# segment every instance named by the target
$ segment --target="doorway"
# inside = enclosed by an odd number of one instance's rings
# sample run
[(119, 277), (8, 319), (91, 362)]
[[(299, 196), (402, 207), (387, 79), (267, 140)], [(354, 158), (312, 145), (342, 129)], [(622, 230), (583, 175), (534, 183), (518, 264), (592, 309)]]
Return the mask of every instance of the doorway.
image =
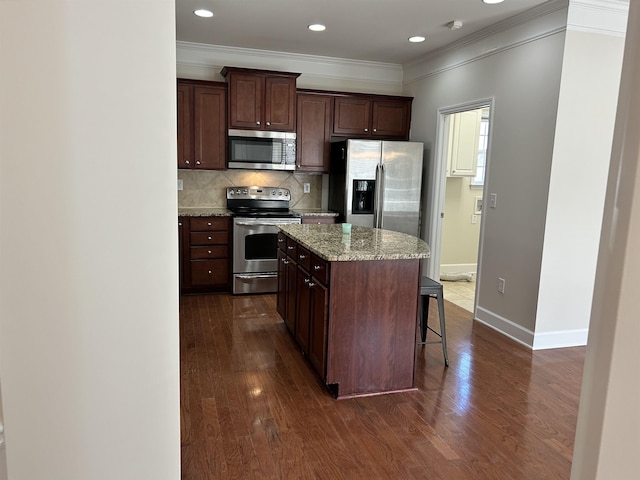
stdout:
[(482, 219), (484, 190), (487, 174), (492, 100), (485, 100), (439, 110), (438, 130), (434, 174), (432, 225), (429, 241), (433, 250), (428, 272), (443, 283), (445, 299), (471, 312), (475, 312), (477, 286), (480, 280), (480, 256), (483, 225)]

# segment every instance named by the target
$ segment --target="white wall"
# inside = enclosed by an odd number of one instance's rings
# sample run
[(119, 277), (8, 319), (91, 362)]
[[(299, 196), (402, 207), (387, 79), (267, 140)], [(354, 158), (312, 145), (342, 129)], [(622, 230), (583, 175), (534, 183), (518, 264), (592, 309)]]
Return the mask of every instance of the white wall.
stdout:
[(594, 33), (577, 32), (568, 30), (566, 39), (550, 185), (536, 322), (534, 348), (543, 348), (586, 344), (593, 291), (608, 167), (610, 155), (624, 42), (624, 38)]
[[(551, 163), (566, 21), (566, 6), (556, 5), (540, 14), (526, 16), (519, 21), (502, 25), (494, 34), (460, 46), (416, 64), (405, 66), (405, 94), (415, 96), (412, 120), (412, 139), (424, 141), (430, 151), (427, 193), (436, 192), (440, 178), (435, 177), (434, 149), (436, 144), (438, 109), (490, 98), (494, 99), (489, 168), (485, 193), (497, 193), (497, 209), (485, 208), (483, 248), (479, 259), (480, 269), (477, 302), (479, 319), (526, 343), (531, 344), (535, 325), (536, 306)], [(506, 278), (506, 291), (504, 295), (497, 292), (496, 285), (497, 277)], [(423, 225), (430, 225), (432, 205), (427, 203)], [(431, 231), (427, 231), (424, 238), (429, 241)]]
[(640, 129), (640, 51), (637, 47), (640, 40), (640, 5), (634, 1), (630, 3), (627, 44), (625, 51), (622, 79), (604, 210), (604, 219), (597, 266), (596, 285), (591, 316), (591, 324), (583, 377), (583, 385), (577, 426), (571, 480), (637, 479), (640, 468), (640, 408), (640, 377), (638, 373), (638, 343), (640, 336), (638, 281), (637, 272), (640, 268), (640, 252), (637, 247), (640, 242), (640, 138), (637, 133)]
[(9, 477), (13, 480), (179, 479), (180, 473), (176, 170), (175, 25), (173, 0), (151, 2), (142, 0), (74, 2), (53, 0), (46, 2), (0, 2), (0, 297), (0, 372)]
[[(626, 11), (620, 15), (621, 24), (606, 30), (597, 28), (603, 21), (599, 11), (590, 12), (572, 5), (569, 9), (570, 24), (566, 36), (550, 184), (536, 322), (534, 348), (547, 348), (586, 344), (587, 338), (606, 185), (624, 46), (624, 35)], [(582, 26), (579, 30), (571, 26), (571, 19), (579, 20)], [(586, 31), (584, 25), (589, 25), (590, 29)]]

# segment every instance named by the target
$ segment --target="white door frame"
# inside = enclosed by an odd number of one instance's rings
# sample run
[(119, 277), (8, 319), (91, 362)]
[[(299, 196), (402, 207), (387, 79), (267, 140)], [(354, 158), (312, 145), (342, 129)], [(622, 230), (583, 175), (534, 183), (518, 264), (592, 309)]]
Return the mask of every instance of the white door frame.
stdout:
[[(483, 190), (483, 198), (485, 197), (488, 183), (491, 142), (495, 110), (493, 97), (452, 106), (438, 108), (438, 114), (434, 163), (434, 167), (432, 171), (433, 177), (430, 201), (431, 206), (429, 236), (427, 240), (431, 250), (431, 255), (427, 262), (427, 276), (439, 281), (440, 275), (440, 266), (442, 231), (445, 201), (446, 183), (446, 143), (448, 134), (445, 120), (447, 115), (486, 107), (490, 107), (489, 128), (489, 135), (485, 168), (485, 176)], [(478, 250), (478, 262), (476, 284), (476, 299), (481, 273), (482, 247), (485, 227), (484, 215), (481, 215), (480, 236)]]

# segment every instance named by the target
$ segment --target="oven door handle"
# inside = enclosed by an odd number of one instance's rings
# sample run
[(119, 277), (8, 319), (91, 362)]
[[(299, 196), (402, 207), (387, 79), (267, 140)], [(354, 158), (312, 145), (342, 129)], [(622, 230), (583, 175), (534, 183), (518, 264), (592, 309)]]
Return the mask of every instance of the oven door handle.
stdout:
[[(236, 221), (235, 224), (241, 226), (275, 226), (287, 224), (289, 222), (277, 222), (279, 223), (274, 222), (268, 223), (270, 222), (244, 222)], [(296, 222), (292, 222), (290, 223), (294, 223)]]
[(277, 273), (273, 273), (271, 274), (236, 274), (235, 276), (240, 279), (247, 280), (259, 278), (272, 278), (277, 277)]

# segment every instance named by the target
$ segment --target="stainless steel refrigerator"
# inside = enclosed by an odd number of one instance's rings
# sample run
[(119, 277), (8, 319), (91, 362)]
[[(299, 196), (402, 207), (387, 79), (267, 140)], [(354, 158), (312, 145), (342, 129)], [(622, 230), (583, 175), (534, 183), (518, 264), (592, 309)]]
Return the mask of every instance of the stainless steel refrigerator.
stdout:
[(342, 221), (356, 225), (387, 229), (419, 236), (420, 229), (421, 188), (423, 172), (423, 156), (424, 146), (421, 142), (368, 140), (351, 139), (332, 144), (331, 169), (329, 180), (329, 208), (339, 213)]

